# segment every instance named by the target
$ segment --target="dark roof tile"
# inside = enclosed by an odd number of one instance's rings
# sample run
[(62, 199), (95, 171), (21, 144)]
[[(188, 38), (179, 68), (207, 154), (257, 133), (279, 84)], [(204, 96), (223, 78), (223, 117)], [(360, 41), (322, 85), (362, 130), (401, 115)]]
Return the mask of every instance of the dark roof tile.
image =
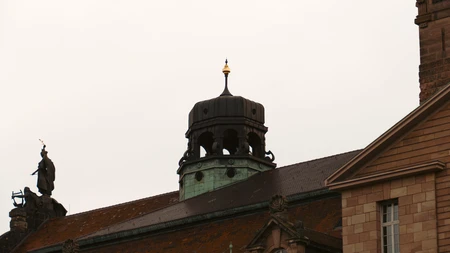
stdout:
[[(245, 248), (271, 218), (270, 213), (267, 211), (234, 217), (227, 219), (199, 224), (185, 228), (149, 236), (141, 239), (119, 243), (112, 245), (99, 248), (83, 250), (83, 252), (98, 253), (121, 252), (139, 252), (166, 253), (195, 252), (200, 253), (207, 252), (228, 253), (230, 241), (233, 245), (233, 252), (245, 252)], [(310, 237), (312, 241), (333, 247), (340, 247), (340, 233), (338, 238), (328, 235), (334, 225), (339, 221), (341, 211), (340, 206), (341, 202), (340, 197), (335, 197), (316, 201), (309, 203), (290, 207), (288, 211), (289, 220), (302, 220), (306, 228), (304, 234)], [(324, 223), (328, 224), (325, 228)]]
[(50, 219), (45, 223), (35, 232), (29, 235), (26, 240), (19, 245), (14, 252), (25, 252), (27, 250), (61, 243), (68, 239), (75, 239), (105, 228), (111, 225), (119, 223), (164, 207), (179, 201), (178, 200), (179, 193), (176, 191), (120, 204), (67, 216), (65, 217)]
[(236, 184), (183, 201), (163, 209), (148, 214), (129, 221), (114, 225), (108, 228), (85, 237), (87, 238), (139, 228), (205, 214), (268, 201), (270, 197), (277, 194), (287, 196), (314, 191), (324, 188), (324, 180), (333, 172), (357, 154), (360, 150), (350, 152), (305, 162), (287, 166), (277, 169), (264, 172), (251, 177), (247, 180)]
[[(287, 196), (311, 192), (325, 188), (323, 180), (361, 151), (358, 150), (341, 154), (286, 166), (255, 175), (245, 181), (180, 202), (178, 202), (178, 192), (173, 192), (117, 205), (59, 218), (52, 219), (43, 224), (38, 230), (30, 235), (14, 252), (25, 252), (29, 250), (60, 244), (68, 239), (76, 239), (87, 238), (180, 219), (184, 218), (268, 201), (270, 197), (276, 194)], [(312, 229), (333, 234), (330, 230), (330, 222), (337, 223), (340, 218), (340, 206), (335, 211), (322, 213), (326, 216), (318, 217), (310, 204), (303, 208), (311, 210), (301, 216), (306, 216), (305, 225), (309, 224)], [(225, 239), (227, 233), (239, 234), (243, 231), (253, 231), (263, 224), (258, 219), (248, 228), (239, 229), (244, 224), (251, 224), (250, 220), (238, 218), (243, 221), (230, 223), (223, 229), (229, 229), (216, 236)], [(198, 233), (211, 235), (219, 233), (207, 228), (211, 226), (216, 227), (213, 223), (205, 227), (197, 228), (189, 228), (194, 234)], [(159, 242), (158, 247), (170, 249), (169, 240), (163, 235), (157, 236), (166, 240), (149, 244), (155, 245)], [(330, 210), (326, 203), (319, 210)], [(240, 238), (247, 243), (251, 238), (246, 237)], [(193, 238), (186, 238), (181, 240), (193, 241)], [(164, 252), (179, 252), (175, 249)]]

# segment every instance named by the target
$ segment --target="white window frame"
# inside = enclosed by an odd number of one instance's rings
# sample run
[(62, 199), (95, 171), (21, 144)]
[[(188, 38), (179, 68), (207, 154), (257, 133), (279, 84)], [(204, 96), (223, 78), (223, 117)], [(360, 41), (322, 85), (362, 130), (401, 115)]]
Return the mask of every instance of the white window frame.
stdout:
[[(398, 206), (398, 200), (392, 200), (390, 201), (383, 202), (380, 204), (381, 238), (381, 253), (400, 253), (399, 230)], [(387, 207), (391, 207), (391, 212), (387, 214), (388, 216), (385, 222), (384, 218), (385, 210)], [(388, 241), (389, 239), (391, 243), (390, 248), (387, 248), (389, 245), (384, 243), (384, 238), (386, 236)], [(390, 231), (390, 236), (384, 234), (384, 228)], [(397, 227), (397, 236), (395, 236), (395, 227)], [(385, 251), (385, 246), (387, 249)]]

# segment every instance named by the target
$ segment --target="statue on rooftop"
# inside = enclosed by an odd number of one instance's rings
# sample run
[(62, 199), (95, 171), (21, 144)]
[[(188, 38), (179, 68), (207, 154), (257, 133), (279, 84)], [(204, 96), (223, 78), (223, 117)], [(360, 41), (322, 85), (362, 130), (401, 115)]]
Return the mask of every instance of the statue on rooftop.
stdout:
[[(14, 201), (14, 203), (13, 203), (15, 207), (23, 207), (29, 212), (33, 212), (37, 210), (41, 205), (42, 207), (42, 202), (38, 196), (33, 192), (31, 191), (29, 187), (25, 187), (23, 193), (21, 190), (19, 195), (19, 193), (13, 193), (12, 197)], [(17, 204), (14, 198), (18, 198), (22, 199), (22, 203)], [(25, 204), (24, 205), (23, 200), (25, 200)]]
[(38, 168), (32, 175), (38, 174), (37, 185), (38, 189), (41, 194), (51, 196), (51, 193), (54, 188), (55, 172), (55, 167), (53, 163), (48, 157), (48, 152), (45, 150), (46, 146), (44, 143), (42, 148), (41, 153), (42, 160), (38, 163)]

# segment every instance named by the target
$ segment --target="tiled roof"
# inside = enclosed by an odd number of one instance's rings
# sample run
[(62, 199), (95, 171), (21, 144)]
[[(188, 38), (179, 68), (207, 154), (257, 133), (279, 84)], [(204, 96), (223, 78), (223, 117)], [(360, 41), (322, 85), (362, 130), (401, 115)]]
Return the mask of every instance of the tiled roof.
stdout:
[(259, 203), (268, 201), (270, 197), (277, 194), (287, 196), (314, 191), (324, 188), (324, 180), (333, 172), (357, 154), (359, 150), (350, 152), (292, 165), (254, 175), (245, 181), (183, 201), (168, 207), (120, 224), (114, 225), (86, 237), (92, 237), (134, 229), (186, 218), (205, 214)]
[(68, 239), (75, 239), (105, 228), (105, 227), (128, 220), (140, 215), (145, 214), (169, 205), (178, 202), (178, 191), (164, 194), (111, 206), (59, 218), (50, 219), (39, 227), (37, 231), (29, 235), (23, 243), (18, 246), (14, 252), (25, 252), (30, 249), (61, 243)]
[[(25, 252), (32, 249), (42, 248), (60, 244), (68, 239), (85, 239), (112, 233), (154, 225), (206, 214), (213, 212), (222, 211), (260, 203), (268, 201), (270, 197), (276, 194), (291, 196), (313, 192), (325, 188), (323, 181), (332, 173), (361, 151), (357, 150), (350, 152), (291, 165), (255, 175), (245, 181), (177, 203), (178, 199), (178, 192), (174, 192), (82, 213), (65, 217), (52, 219), (43, 224), (38, 230), (30, 235), (14, 252)], [(336, 224), (340, 218), (340, 201), (339, 203), (338, 212), (329, 212), (326, 217), (317, 220), (310, 228), (321, 231), (330, 228), (329, 220), (336, 220)], [(204, 232), (203, 226), (195, 233)], [(321, 207), (321, 210), (331, 210), (327, 207)], [(237, 226), (231, 230), (240, 230)], [(310, 212), (306, 216), (315, 214)], [(259, 227), (264, 223), (258, 223)], [(197, 231), (192, 227), (192, 231)]]
[[(179, 253), (207, 253), (211, 252), (220, 253), (229, 253), (229, 245), (231, 241), (233, 245), (233, 253), (238, 253), (245, 252), (246, 247), (252, 240), (271, 217), (268, 211), (255, 213), (212, 222), (207, 222), (189, 227), (148, 236), (142, 239), (134, 240), (84, 251), (82, 252), (97, 253), (124, 252)], [(341, 201), (339, 196), (315, 201), (310, 203), (289, 208), (288, 214), (290, 220), (302, 220), (305, 227), (309, 227), (304, 235), (310, 236), (312, 240), (329, 246), (336, 247), (336, 241), (341, 241), (326, 235), (340, 219), (341, 215), (340, 205)], [(323, 223), (327, 223), (328, 227), (323, 226)], [(311, 229), (316, 230), (318, 232), (311, 231)]]

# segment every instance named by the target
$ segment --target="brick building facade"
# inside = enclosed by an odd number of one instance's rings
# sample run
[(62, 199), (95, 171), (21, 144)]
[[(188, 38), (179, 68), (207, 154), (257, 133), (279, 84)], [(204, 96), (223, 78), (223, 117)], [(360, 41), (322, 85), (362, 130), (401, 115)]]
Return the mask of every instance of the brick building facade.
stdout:
[[(450, 252), (450, 223), (449, 194), (450, 130), (450, 87), (449, 64), (450, 60), (447, 56), (447, 49), (450, 45), (448, 41), (448, 33), (450, 26), (450, 1), (417, 1), (418, 15), (415, 21), (419, 27), (420, 43), (420, 63), (419, 71), (421, 92), (420, 97), (421, 105), (367, 147), (353, 159), (326, 180), (330, 189), (339, 191), (342, 195), (343, 252)], [(391, 220), (388, 218), (390, 210), (395, 212)]]
[[(415, 21), (419, 28), (420, 44), (420, 106), (362, 150), (358, 150), (275, 169), (273, 154), (265, 149), (264, 109), (261, 104), (231, 94), (227, 86), (219, 97), (197, 103), (190, 114), (188, 133), (189, 145), (179, 164), (180, 190), (139, 200), (68, 216), (47, 216), (37, 224), (30, 225), (32, 214), (20, 207), (11, 212), (11, 230), (0, 236), (0, 252), (210, 252), (287, 253), (352, 252), (376, 253), (399, 252), (450, 252), (450, 95), (450, 56), (446, 55), (450, 44), (450, 0), (417, 0), (418, 15)], [(230, 71), (227, 64), (223, 70), (226, 81)], [(206, 154), (199, 153), (203, 146)], [(222, 153), (226, 149), (230, 154)]]

